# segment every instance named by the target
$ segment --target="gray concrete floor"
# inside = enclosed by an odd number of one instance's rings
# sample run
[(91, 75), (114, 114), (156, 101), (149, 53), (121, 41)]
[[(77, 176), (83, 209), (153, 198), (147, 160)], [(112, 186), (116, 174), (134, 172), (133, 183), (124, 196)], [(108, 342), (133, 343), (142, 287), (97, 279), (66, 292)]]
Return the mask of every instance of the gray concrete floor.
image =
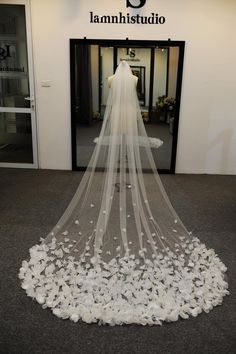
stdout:
[(28, 249), (38, 242), (39, 238), (45, 236), (59, 219), (72, 197), (81, 179), (82, 173), (67, 171), (0, 169), (0, 282), (1, 286), (0, 299), (0, 354), (35, 354), (88, 354), (92, 353), (111, 354), (182, 354), (186, 353), (201, 354), (235, 354), (236, 328), (235, 324), (236, 314), (236, 264), (235, 260), (236, 248), (235, 236), (236, 228), (236, 176), (176, 175), (160, 175), (164, 185), (173, 204), (186, 226), (205, 243), (216, 251), (228, 268), (228, 277), (231, 295), (225, 298), (223, 305), (215, 308), (208, 314), (202, 314), (197, 317), (160, 326), (146, 327), (134, 325), (109, 327), (105, 326), (100, 327), (96, 324), (75, 323), (57, 318), (48, 310), (44, 310), (21, 289), (18, 277), (18, 270), (23, 259), (28, 258)]

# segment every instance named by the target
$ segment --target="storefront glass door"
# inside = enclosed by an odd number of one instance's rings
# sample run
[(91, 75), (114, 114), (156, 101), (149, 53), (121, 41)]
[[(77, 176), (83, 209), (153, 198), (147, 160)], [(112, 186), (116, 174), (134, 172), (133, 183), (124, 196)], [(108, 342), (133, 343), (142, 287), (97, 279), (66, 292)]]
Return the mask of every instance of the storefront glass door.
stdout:
[(31, 42), (29, 16), (29, 5), (27, 1), (0, 1), (0, 167), (13, 167), (34, 168), (38, 167), (37, 155), (36, 132), (35, 111), (34, 92), (32, 62)]

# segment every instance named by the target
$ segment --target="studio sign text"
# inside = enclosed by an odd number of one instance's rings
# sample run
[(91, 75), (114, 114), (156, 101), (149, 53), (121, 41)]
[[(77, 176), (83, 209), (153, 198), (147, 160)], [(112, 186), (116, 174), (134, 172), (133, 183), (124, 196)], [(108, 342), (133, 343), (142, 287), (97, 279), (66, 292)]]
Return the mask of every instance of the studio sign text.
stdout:
[[(102, 15), (94, 14), (92, 10), (90, 13), (90, 23), (121, 24), (164, 24), (166, 20), (164, 16), (159, 16), (159, 14), (153, 12), (148, 16), (144, 16), (139, 14), (133, 15), (129, 13), (124, 14), (120, 12), (116, 15)], [(127, 8), (132, 7), (130, 8), (138, 9), (144, 6), (146, 2), (146, 0), (139, 0), (139, 4), (135, 4), (130, 0), (126, 0), (126, 6)]]

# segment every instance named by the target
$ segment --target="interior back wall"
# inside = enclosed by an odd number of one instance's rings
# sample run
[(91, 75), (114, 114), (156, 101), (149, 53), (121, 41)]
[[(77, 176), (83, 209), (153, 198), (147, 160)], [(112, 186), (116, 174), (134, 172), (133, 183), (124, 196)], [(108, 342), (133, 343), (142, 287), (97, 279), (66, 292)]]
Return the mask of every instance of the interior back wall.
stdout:
[[(31, 0), (33, 47), (36, 93), (36, 105), (39, 146), (39, 159), (41, 168), (54, 169), (71, 169), (70, 90), (69, 38), (83, 38), (120, 39), (124, 38), (149, 40), (153, 39), (164, 40), (169, 39), (186, 41), (178, 142), (176, 172), (181, 173), (197, 173), (236, 174), (236, 163), (235, 159), (236, 143), (236, 71), (235, 67), (236, 51), (236, 23), (235, 19), (236, 9), (236, 0), (230, 0), (163, 0), (147, 0), (145, 6), (139, 10), (126, 9), (126, 0), (102, 0), (98, 1), (88, 0)], [(115, 15), (120, 12), (147, 15), (154, 12), (166, 17), (166, 22), (162, 25), (89, 24), (89, 11), (99, 15)], [(51, 80), (52, 86), (48, 88), (41, 87), (41, 80)]]

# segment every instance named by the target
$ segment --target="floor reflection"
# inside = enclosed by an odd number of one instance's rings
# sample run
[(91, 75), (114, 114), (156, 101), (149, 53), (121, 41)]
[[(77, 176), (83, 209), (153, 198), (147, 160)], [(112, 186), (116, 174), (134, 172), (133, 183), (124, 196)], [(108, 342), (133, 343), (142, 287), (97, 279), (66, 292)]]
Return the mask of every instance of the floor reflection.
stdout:
[[(154, 160), (158, 169), (170, 169), (171, 160), (172, 142), (172, 135), (170, 131), (170, 126), (165, 123), (157, 123), (153, 124), (146, 124), (145, 126), (148, 136), (158, 138), (163, 141), (163, 145), (157, 149), (152, 149)], [(98, 119), (97, 123), (96, 120), (93, 125), (89, 126), (85, 125), (77, 125), (77, 135), (76, 139), (77, 143), (77, 167), (86, 167), (92, 155), (95, 145), (93, 141), (97, 136), (98, 138), (102, 125), (102, 121)]]

